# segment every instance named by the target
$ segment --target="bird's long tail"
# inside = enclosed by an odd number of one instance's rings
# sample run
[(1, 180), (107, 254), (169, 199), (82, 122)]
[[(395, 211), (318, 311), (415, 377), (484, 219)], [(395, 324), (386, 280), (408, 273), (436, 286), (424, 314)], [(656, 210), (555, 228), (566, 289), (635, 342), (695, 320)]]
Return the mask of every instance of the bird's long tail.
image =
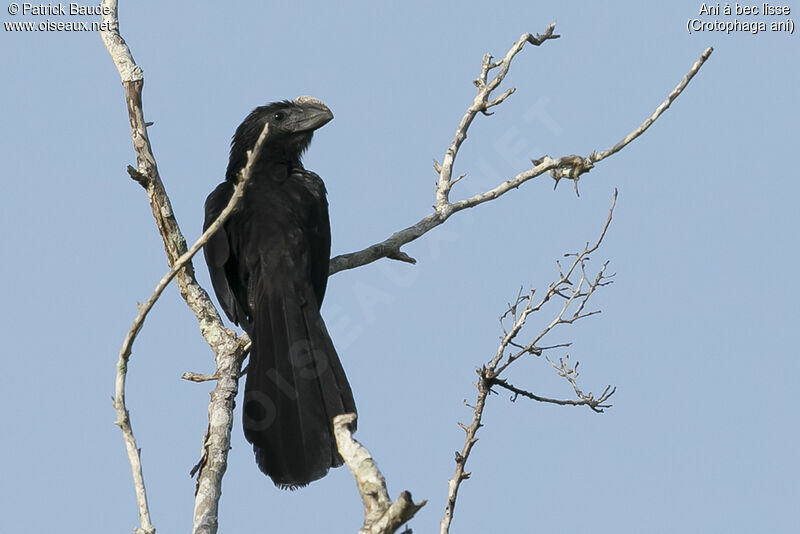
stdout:
[(332, 430), (332, 418), (337, 415), (356, 411), (350, 387), (315, 300), (299, 298), (295, 292), (286, 290), (279, 292), (266, 292), (255, 305), (251, 336), (252, 342), (246, 381), (244, 404), (244, 429), (246, 438), (253, 446), (258, 466), (279, 487), (292, 489), (303, 486), (324, 476), (330, 468), (342, 465)]

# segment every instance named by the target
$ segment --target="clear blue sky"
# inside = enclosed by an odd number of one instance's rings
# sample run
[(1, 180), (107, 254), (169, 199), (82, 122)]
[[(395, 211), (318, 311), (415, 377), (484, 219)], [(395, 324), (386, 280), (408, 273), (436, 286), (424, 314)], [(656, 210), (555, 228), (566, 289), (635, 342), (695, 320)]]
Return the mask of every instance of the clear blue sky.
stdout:
[[(555, 333), (550, 342), (575, 342), (568, 354), (581, 362), (583, 389), (598, 392), (608, 383), (618, 386), (613, 408), (604, 414), (492, 397), (457, 508), (452, 532), (790, 533), (800, 531), (797, 326), (800, 287), (797, 276), (800, 181), (797, 168), (800, 68), (796, 33), (686, 33), (702, 2), (294, 2), (121, 2), (122, 31), (146, 76), (144, 103), (157, 162), (184, 232), (191, 241), (200, 234), (204, 198), (224, 176), (230, 135), (253, 106), (308, 93), (324, 100), (337, 117), (316, 136), (305, 162), (328, 182), (335, 253), (349, 252), (383, 238), (427, 214), (433, 201), (432, 158), (441, 159), (459, 119), (471, 101), (482, 53), (503, 54), (522, 32), (540, 32), (554, 19), (562, 38), (520, 53), (506, 82), (518, 90), (491, 118), (476, 119), (455, 170), (468, 175), (454, 190), (454, 199), (485, 189), (528, 167), (530, 158), (588, 152), (609, 147), (651, 113), (708, 45), (716, 51), (683, 95), (644, 136), (582, 178), (580, 198), (544, 178), (452, 220), (407, 249), (419, 264), (380, 263), (332, 277), (323, 311), (352, 383), (360, 413), (358, 437), (374, 453), (394, 495), (405, 489), (429, 503), (410, 524), (416, 533), (436, 531), (463, 433), (456, 424), (472, 415), (461, 401), (474, 399), (474, 370), (493, 355), (500, 332), (496, 319), (521, 286), (545, 288), (555, 276), (555, 260), (597, 235), (615, 187), (620, 190), (616, 218), (594, 264), (609, 259), (617, 280), (595, 299), (603, 314)], [(144, 192), (124, 171), (134, 160), (120, 79), (96, 33), (12, 33), (0, 32), (2, 201), (0, 250), (3, 426), (0, 486), (4, 530), (18, 534), (77, 530), (90, 533), (129, 532), (137, 520), (129, 468), (111, 404), (117, 351), (136, 311), (167, 267)], [(182, 382), (181, 372), (210, 372), (214, 361), (189, 311), (172, 287), (157, 305), (134, 348), (127, 393), (144, 465), (154, 523), (161, 533), (189, 531), (194, 484), (187, 474), (200, 455), (210, 385)], [(237, 417), (221, 509), (222, 532), (356, 532), (362, 520), (361, 504), (349, 474), (342, 468), (301, 492), (279, 492), (256, 468)], [(542, 361), (531, 360), (511, 370), (513, 381), (545, 396), (570, 397), (571, 389)], [(3, 8), (2, 22), (47, 18), (9, 14)], [(204, 287), (211, 288), (201, 258), (194, 262)], [(789, 2), (795, 22), (800, 4)]]

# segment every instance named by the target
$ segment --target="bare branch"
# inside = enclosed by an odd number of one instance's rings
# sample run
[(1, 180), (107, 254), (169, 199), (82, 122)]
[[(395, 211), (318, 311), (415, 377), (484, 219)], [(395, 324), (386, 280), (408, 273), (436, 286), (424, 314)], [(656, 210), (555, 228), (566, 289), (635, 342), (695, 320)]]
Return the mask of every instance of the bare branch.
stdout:
[(611, 407), (611, 404), (604, 404), (614, 393), (616, 388), (611, 389), (609, 385), (604, 392), (598, 399), (594, 399), (593, 394), (584, 395), (576, 386), (576, 391), (579, 395), (579, 400), (565, 399), (553, 399), (536, 395), (530, 392), (518, 388), (509, 383), (504, 379), (498, 379), (496, 378), (491, 381), (492, 386), (496, 385), (505, 388), (513, 393), (512, 402), (516, 400), (517, 396), (522, 396), (539, 402), (573, 406), (588, 406), (594, 411), (598, 413), (603, 413), (605, 408)]
[[(453, 140), (445, 155), (441, 166), (434, 161), (434, 167), (439, 175), (436, 190), (434, 212), (423, 218), (415, 224), (393, 234), (386, 240), (356, 252), (341, 255), (331, 259), (329, 274), (365, 265), (382, 258), (398, 259), (404, 257), (401, 248), (443, 223), (453, 214), (495, 199), (531, 180), (546, 173), (554, 179), (556, 186), (563, 177), (573, 181), (576, 193), (578, 193), (578, 181), (581, 175), (590, 171), (596, 163), (619, 151), (641, 134), (661, 115), (682, 92), (710, 55), (713, 49), (706, 49), (675, 89), (647, 120), (612, 148), (602, 152), (594, 152), (588, 156), (568, 155), (553, 159), (548, 155), (532, 160), (533, 167), (506, 180), (491, 189), (454, 203), (449, 200), (450, 187), (459, 180), (451, 180), (453, 164), (460, 148), (467, 136), (467, 131), (478, 112), (485, 112), (491, 107), (499, 104), (514, 92), (510, 90), (490, 101), (491, 93), (505, 77), (512, 60), (526, 42), (537, 45), (559, 36), (552, 34), (554, 27), (553, 22), (542, 35), (533, 36), (526, 34), (512, 46), (502, 60), (493, 63), (490, 55), (484, 55), (480, 74), (474, 83), (478, 89), (478, 93), (460, 122)], [(489, 81), (488, 76), (490, 71), (499, 68), (497, 75)]]
[[(112, 403), (117, 413), (115, 424), (120, 427), (131, 467), (135, 493), (139, 510), (139, 520), (140, 526), (134, 529), (136, 534), (155, 534), (155, 528), (151, 522), (147, 497), (140, 456), (140, 450), (137, 446), (130, 422), (129, 413), (125, 407), (124, 387), (120, 389), (118, 385)], [(127, 362), (118, 361), (117, 368), (117, 385), (121, 380), (124, 385)]]
[[(159, 282), (150, 298), (144, 304), (139, 306), (139, 312), (127, 334), (120, 350), (116, 386), (116, 397), (115, 405), (118, 412), (118, 423), (123, 429), (123, 435), (132, 439), (133, 435), (128, 414), (125, 403), (125, 380), (127, 368), (127, 363), (130, 357), (133, 344), (148, 314), (169, 283), (183, 268), (221, 226), (234, 210), (237, 204), (242, 197), (245, 188), (252, 174), (253, 165), (259, 155), (269, 130), (266, 123), (254, 147), (248, 154), (248, 159), (244, 168), (240, 171), (239, 180), (229, 201), (218, 217), (206, 230), (190, 249), (177, 258), (170, 270)], [(135, 458), (131, 458), (129, 444), (128, 446), (129, 454), (132, 464), (137, 463), (141, 478), (141, 463), (136, 450)], [(134, 481), (138, 488), (140, 483), (143, 491), (143, 481)], [(195, 375), (189, 380), (203, 381)], [(211, 376), (215, 379), (219, 376), (218, 372)], [(247, 339), (243, 336), (241, 340), (246, 343)], [(245, 349), (242, 345), (242, 357)], [(146, 510), (146, 498), (143, 503)], [(140, 500), (140, 510), (142, 505)]]
[(476, 436), (479, 429), (483, 426), (481, 422), (486, 400), (490, 392), (490, 387), (486, 378), (486, 368), (478, 369), (479, 380), (475, 385), (478, 390), (477, 400), (475, 406), (470, 406), (473, 410), (473, 418), (469, 428), (459, 421), (458, 425), (465, 431), (465, 439), (461, 452), (455, 452), (456, 469), (453, 476), (448, 482), (448, 490), (447, 501), (444, 516), (440, 524), (440, 534), (448, 534), (454, 514), (461, 482), (469, 478), (471, 474), (465, 470), (466, 464), (473, 447), (478, 440)]
[[(230, 448), (233, 402), (238, 390), (238, 378), (242, 360), (249, 342), (246, 337), (240, 338), (223, 326), (219, 314), (205, 291), (196, 281), (190, 258), (203, 245), (200, 241), (187, 253), (186, 242), (176, 220), (168, 197), (158, 172), (148, 135), (142, 107), (143, 76), (119, 30), (117, 11), (117, 0), (103, 0), (105, 30), (100, 32), (102, 39), (118, 70), (123, 84), (130, 121), (132, 138), (137, 160), (137, 169), (131, 169), (131, 176), (144, 187), (157, 225), (165, 246), (168, 263), (172, 268), (168, 277), (174, 276), (180, 293), (197, 317), (201, 332), (215, 354), (217, 383), (209, 406), (209, 426), (204, 445), (204, 454), (201, 468), (211, 464), (211, 469), (202, 469), (198, 478), (193, 532), (216, 533), (218, 504), (221, 493), (221, 481), (227, 466), (227, 453)], [(118, 360), (114, 403), (131, 464), (139, 509), (139, 534), (150, 534), (155, 531), (150, 519), (139, 454), (130, 423), (130, 416), (125, 405), (125, 380), (131, 345), (148, 310), (159, 296), (155, 295), (142, 308), (126, 338)], [(168, 281), (162, 280), (158, 287), (162, 290)]]
[(251, 177), (253, 165), (258, 158), (269, 131), (269, 123), (265, 123), (253, 149), (248, 152), (248, 159), (246, 164), (239, 174), (239, 180), (226, 207), (221, 211), (217, 219), (209, 226), (188, 251), (182, 254), (174, 263), (172, 267), (159, 282), (150, 298), (144, 304), (139, 306), (139, 311), (126, 337), (120, 352), (120, 357), (128, 359), (132, 350), (132, 346), (148, 314), (168, 285), (177, 274), (207, 242), (224, 223), (234, 210), (242, 197), (246, 186)]
[[(563, 324), (569, 324), (595, 313), (581, 314), (588, 300), (597, 288), (610, 283), (604, 273), (608, 262), (603, 265), (592, 283), (587, 283), (584, 267), (584, 262), (588, 259), (590, 254), (596, 251), (603, 241), (612, 220), (618, 194), (615, 189), (609, 213), (598, 238), (591, 246), (588, 242), (581, 252), (566, 256), (574, 256), (574, 260), (565, 272), (559, 264), (559, 279), (550, 285), (542, 298), (535, 304), (532, 299), (533, 293), (518, 300), (514, 307), (514, 322), (511, 329), (503, 338), (495, 356), (489, 364), (489, 368), (498, 376), (516, 360), (526, 354), (533, 353), (541, 354), (545, 348), (539, 346), (539, 342), (557, 326)], [(507, 356), (505, 361), (501, 363), (507, 349), (521, 330), (530, 314), (541, 310), (555, 295), (565, 299), (556, 317), (530, 342), (522, 346), (522, 350)], [(570, 279), (578, 268), (583, 273), (577, 285), (573, 284)], [(571, 305), (578, 301), (578, 306), (572, 316), (565, 316)], [(516, 316), (516, 308), (524, 302), (526, 304), (519, 316)]]
[[(561, 405), (586, 406), (598, 413), (611, 406), (606, 403), (616, 390), (608, 386), (601, 396), (595, 399), (592, 393), (584, 394), (577, 385), (577, 365), (573, 368), (569, 367), (568, 358), (561, 360), (561, 366), (555, 366), (559, 375), (571, 382), (578, 400), (563, 400), (540, 396), (511, 384), (500, 376), (510, 365), (526, 354), (540, 356), (544, 351), (570, 345), (566, 343), (540, 347), (539, 342), (559, 324), (569, 324), (592, 315), (598, 312), (583, 312), (586, 304), (596, 289), (610, 283), (604, 274), (607, 262), (600, 268), (598, 274), (590, 281), (585, 270), (585, 263), (602, 242), (612, 221), (617, 195), (615, 191), (606, 221), (596, 242), (592, 244), (587, 243), (581, 252), (566, 255), (575, 259), (565, 271), (557, 261), (559, 279), (551, 284), (542, 298), (534, 302), (535, 290), (523, 296), (521, 288), (514, 301), (500, 318), (503, 335), (494, 355), (487, 364), (477, 370), (479, 378), (475, 385), (478, 391), (474, 406), (467, 404), (473, 411), (472, 423), (468, 426), (458, 423), (466, 433), (462, 451), (455, 456), (456, 467), (454, 475), (448, 482), (448, 496), (444, 516), (440, 524), (440, 534), (448, 534), (461, 482), (470, 477), (465, 465), (477, 440), (476, 435), (480, 427), (487, 399), (495, 384), (514, 393), (513, 401), (520, 395), (541, 402)], [(524, 344), (515, 341), (523, 329), (529, 316), (541, 310), (555, 296), (563, 297), (564, 301), (555, 316), (530, 343)], [(569, 279), (577, 272), (581, 273), (579, 281), (574, 285)], [(509, 346), (518, 350), (509, 354)]]
[[(522, 49), (527, 42), (537, 46), (549, 39), (554, 39), (560, 37), (553, 34), (556, 22), (552, 22), (547, 28), (544, 33), (535, 37), (527, 33), (522, 35), (512, 46), (501, 61), (495, 63), (491, 62), (491, 56), (485, 55), (482, 64), (480, 77), (474, 81), (478, 91), (471, 106), (467, 109), (458, 126), (452, 142), (446, 152), (442, 164), (436, 189), (435, 211), (443, 218), (447, 218), (449, 209), (449, 193), (452, 186), (451, 178), (454, 163), (461, 145), (467, 139), (467, 131), (478, 112), (486, 113), (489, 108), (499, 104), (514, 92), (513, 87), (496, 99), (490, 102), (491, 94), (500, 84), (505, 79), (513, 59)], [(498, 72), (492, 79), (488, 81), (488, 72), (496, 68)]]
[[(155, 529), (151, 521), (141, 463), (140, 451), (136, 443), (125, 402), (125, 382), (127, 370), (128, 356), (118, 358), (115, 386), (115, 396), (112, 401), (117, 413), (116, 424), (121, 428), (132, 471), (135, 492), (139, 511), (139, 526), (135, 530), (136, 534), (155, 534)], [(133, 88), (137, 83), (141, 85), (142, 75), (141, 69), (136, 65), (128, 48), (118, 31), (117, 0), (103, 0), (103, 6), (107, 8), (102, 18), (109, 30), (100, 32), (105, 45), (116, 65), (123, 84), (130, 84)], [(146, 154), (150, 152), (146, 129), (140, 114), (131, 112), (132, 107), (130, 98), (128, 98), (132, 132), (135, 148), (142, 167), (149, 167)], [(144, 137), (137, 140), (137, 133), (144, 132)], [(134, 100), (136, 97), (135, 90), (132, 90)], [(138, 156), (141, 149), (142, 157)]]
[(123, 83), (128, 82), (143, 81), (143, 73), (140, 67), (136, 64), (126, 43), (119, 33), (118, 8), (118, 0), (102, 0), (103, 12), (102, 21), (107, 30), (101, 30), (100, 35), (105, 47), (111, 56), (114, 62)]
[(135, 340), (148, 314), (167, 286), (178, 273), (221, 227), (235, 209), (243, 195), (245, 188), (251, 177), (253, 166), (259, 155), (269, 131), (269, 122), (265, 124), (252, 150), (248, 151), (248, 158), (245, 166), (239, 173), (239, 180), (226, 207), (222, 210), (217, 218), (204, 232), (192, 246), (175, 261), (172, 267), (159, 282), (150, 298), (144, 304), (139, 306), (139, 311), (126, 337), (120, 352), (120, 357), (128, 358)]
[(585, 395), (577, 385), (578, 370), (579, 362), (576, 363), (574, 367), (570, 367), (569, 362), (569, 355), (559, 359), (558, 366), (547, 357), (548, 361), (551, 365), (558, 373), (558, 375), (569, 381), (581, 403), (590, 406), (595, 412), (602, 413), (603, 410), (597, 408), (607, 408), (612, 405), (601, 405), (605, 402), (615, 393), (616, 389), (608, 385), (598, 399), (594, 399), (592, 392)]
[(404, 490), (394, 503), (389, 497), (385, 480), (367, 449), (352, 437), (351, 429), (356, 420), (356, 413), (337, 415), (333, 421), (338, 450), (354, 477), (364, 505), (365, 513), (364, 523), (358, 534), (392, 534), (408, 521), (426, 504), (425, 500), (415, 504), (409, 492)]
[(613, 147), (599, 153), (595, 153), (590, 156), (591, 160), (595, 163), (600, 161), (619, 151), (626, 146), (636, 138), (645, 132), (674, 101), (683, 91), (689, 83), (713, 52), (713, 48), (709, 47), (703, 52), (701, 56), (692, 66), (690, 70), (667, 97), (656, 109), (653, 114), (640, 125), (637, 129), (630, 133)]

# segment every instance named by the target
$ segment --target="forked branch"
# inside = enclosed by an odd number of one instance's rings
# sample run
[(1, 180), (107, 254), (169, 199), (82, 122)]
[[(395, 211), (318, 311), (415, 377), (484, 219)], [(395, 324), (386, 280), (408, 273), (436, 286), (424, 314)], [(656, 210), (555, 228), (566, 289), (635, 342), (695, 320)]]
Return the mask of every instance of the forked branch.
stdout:
[[(470, 477), (466, 465), (477, 439), (477, 432), (482, 426), (482, 420), (487, 400), (495, 385), (512, 392), (514, 400), (520, 396), (540, 402), (560, 405), (586, 406), (598, 413), (611, 406), (606, 403), (615, 392), (609, 385), (597, 399), (591, 392), (584, 394), (577, 384), (577, 365), (570, 367), (568, 357), (562, 358), (559, 365), (553, 364), (559, 375), (571, 382), (577, 399), (557, 399), (538, 395), (513, 385), (502, 375), (514, 362), (527, 355), (537, 356), (569, 344), (541, 345), (544, 338), (560, 325), (569, 324), (599, 313), (599, 311), (585, 312), (586, 305), (597, 289), (610, 284), (612, 275), (606, 275), (607, 262), (602, 265), (595, 276), (591, 277), (587, 274), (587, 263), (591, 254), (599, 248), (606, 234), (612, 219), (617, 197), (615, 192), (607, 219), (597, 240), (591, 246), (588, 242), (582, 251), (565, 256), (574, 258), (565, 270), (558, 264), (558, 279), (551, 284), (541, 298), (535, 299), (535, 290), (526, 295), (518, 294), (516, 300), (500, 318), (503, 335), (494, 356), (484, 366), (476, 370), (478, 376), (476, 401), (472, 407), (473, 417), (469, 426), (459, 422), (460, 427), (465, 431), (465, 439), (461, 451), (455, 454), (456, 469), (453, 476), (448, 482), (448, 495), (444, 516), (440, 524), (440, 534), (448, 534), (453, 517), (461, 483)], [(548, 304), (558, 303), (560, 298), (561, 306), (556, 305), (554, 317), (528, 342), (522, 343), (517, 342), (530, 315), (544, 310)], [(577, 276), (578, 282), (572, 281)]]
[(355, 480), (364, 506), (365, 519), (359, 534), (392, 534), (408, 521), (426, 504), (425, 500), (415, 504), (409, 491), (403, 491), (393, 503), (388, 494), (385, 480), (368, 450), (352, 437), (352, 428), (356, 420), (356, 414), (343, 414), (335, 417), (333, 423), (338, 449)]
[[(551, 23), (542, 35), (523, 34), (512, 46), (502, 60), (494, 61), (488, 53), (482, 60), (480, 73), (475, 82), (478, 93), (460, 121), (452, 141), (446, 152), (441, 165), (434, 160), (434, 168), (438, 175), (435, 196), (434, 211), (413, 225), (394, 233), (385, 240), (358, 251), (334, 257), (331, 261), (330, 273), (351, 269), (385, 258), (415, 263), (414, 259), (400, 249), (442, 224), (453, 214), (495, 199), (533, 179), (545, 174), (554, 179), (556, 186), (563, 177), (573, 181), (577, 193), (580, 176), (590, 171), (595, 164), (619, 151), (647, 130), (670, 105), (676, 100), (712, 53), (713, 48), (707, 48), (679, 83), (648, 119), (611, 148), (584, 156), (572, 154), (554, 158), (546, 155), (532, 161), (533, 167), (503, 181), (493, 188), (465, 199), (453, 202), (450, 198), (451, 187), (463, 177), (452, 178), (453, 165), (471, 124), (478, 113), (488, 114), (487, 110), (501, 103), (515, 91), (512, 87), (497, 97), (491, 96), (507, 75), (513, 59), (526, 43), (537, 45), (560, 36), (553, 34), (555, 23)], [(495, 76), (489, 79), (489, 73), (496, 71)]]
[[(247, 337), (240, 338), (223, 326), (219, 314), (205, 291), (196, 281), (190, 260), (222, 221), (217, 221), (191, 249), (187, 250), (185, 240), (176, 220), (167, 194), (158, 172), (148, 135), (142, 104), (143, 76), (119, 30), (117, 11), (117, 0), (103, 0), (105, 29), (99, 33), (118, 70), (125, 92), (137, 165), (136, 169), (129, 168), (130, 175), (144, 187), (164, 245), (170, 270), (158, 285), (153, 295), (140, 309), (119, 353), (115, 383), (114, 405), (131, 466), (139, 511), (139, 526), (136, 534), (151, 534), (155, 532), (150, 516), (139, 451), (133, 433), (129, 414), (125, 402), (125, 387), (127, 368), (133, 342), (138, 334), (146, 316), (170, 280), (174, 277), (181, 295), (197, 317), (203, 335), (216, 355), (217, 371), (217, 382), (209, 408), (209, 428), (204, 444), (204, 457), (211, 467), (200, 471), (195, 504), (194, 532), (216, 532), (218, 503), (221, 492), (221, 481), (226, 469), (227, 452), (230, 448), (233, 403), (238, 387), (237, 381), (243, 356), (248, 344)], [(233, 200), (226, 209), (228, 214), (232, 208)]]

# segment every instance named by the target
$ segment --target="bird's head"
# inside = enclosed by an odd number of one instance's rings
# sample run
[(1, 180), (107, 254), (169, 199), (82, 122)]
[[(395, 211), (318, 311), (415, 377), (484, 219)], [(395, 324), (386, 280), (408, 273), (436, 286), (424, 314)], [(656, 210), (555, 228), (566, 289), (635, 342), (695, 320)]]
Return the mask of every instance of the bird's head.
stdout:
[(311, 96), (302, 96), (290, 101), (280, 101), (256, 108), (249, 114), (237, 129), (232, 140), (230, 160), (227, 175), (228, 180), (232, 180), (247, 161), (247, 151), (253, 148), (266, 123), (269, 123), (269, 131), (261, 152), (261, 159), (277, 163), (299, 164), (300, 157), (310, 143), (315, 130), (328, 123), (333, 117), (332, 111), (321, 101)]

